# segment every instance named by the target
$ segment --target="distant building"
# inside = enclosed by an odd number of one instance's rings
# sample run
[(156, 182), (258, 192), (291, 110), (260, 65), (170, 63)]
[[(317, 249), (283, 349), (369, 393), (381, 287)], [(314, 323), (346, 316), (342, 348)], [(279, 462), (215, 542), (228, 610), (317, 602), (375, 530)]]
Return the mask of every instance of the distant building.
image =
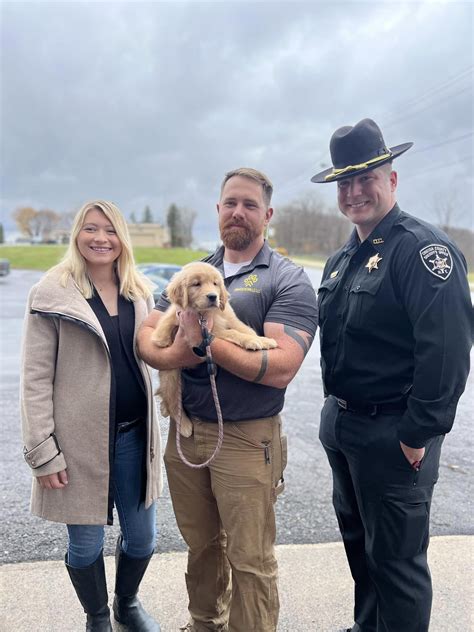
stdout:
[(51, 239), (56, 243), (61, 244), (68, 244), (70, 239), (70, 229), (68, 228), (59, 228), (61, 229), (56, 229), (52, 231), (51, 235)]
[[(156, 247), (158, 248), (170, 246), (170, 240), (168, 228), (156, 223), (129, 223), (128, 226), (133, 247)], [(47, 240), (39, 237), (35, 238), (24, 238), (17, 237), (16, 242), (35, 243), (52, 243), (65, 244), (69, 243), (70, 233), (70, 229), (62, 228), (57, 228), (52, 230)]]
[(170, 245), (170, 238), (168, 228), (156, 223), (138, 223), (130, 224), (129, 222), (128, 226), (133, 248), (134, 247), (166, 247)]

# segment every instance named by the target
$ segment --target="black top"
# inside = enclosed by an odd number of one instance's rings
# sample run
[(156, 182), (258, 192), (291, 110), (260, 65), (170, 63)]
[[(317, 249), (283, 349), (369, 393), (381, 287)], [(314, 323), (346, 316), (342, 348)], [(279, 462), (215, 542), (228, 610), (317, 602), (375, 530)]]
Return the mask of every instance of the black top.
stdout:
[(133, 352), (133, 345), (135, 318), (133, 303), (119, 295), (118, 304), (118, 315), (110, 316), (98, 293), (96, 291), (93, 297), (88, 301), (97, 317), (104, 332), (110, 352), (112, 372), (111, 405), (111, 413), (112, 421), (117, 424), (139, 418), (146, 419), (147, 409), (146, 391), (140, 371)]
[[(234, 275), (225, 279), (225, 285), (230, 294), (230, 302), (237, 316), (256, 331), (258, 335), (263, 335), (264, 322), (281, 323), (305, 331), (314, 337), (317, 326), (317, 311), (315, 290), (303, 269), (274, 251), (265, 243), (251, 263), (240, 270)], [(276, 415), (283, 409), (285, 389), (280, 389), (242, 379), (218, 366), (216, 383), (224, 421), (242, 421)], [(183, 405), (188, 415), (212, 422), (218, 421), (206, 364), (202, 363), (192, 370), (183, 370)], [(223, 272), (224, 246), (204, 260)], [(164, 294), (157, 303), (156, 308), (163, 311), (170, 305)]]
[(396, 205), (361, 244), (355, 229), (347, 244), (332, 256), (326, 264), (318, 294), (322, 374), (326, 393), (356, 403), (394, 402), (407, 397), (407, 410), (400, 422), (399, 439), (411, 447), (422, 447), (430, 437), (448, 432), (452, 425), (458, 400), (464, 389), (469, 370), (472, 310), (465, 259), (457, 247), (443, 231), (403, 212)]

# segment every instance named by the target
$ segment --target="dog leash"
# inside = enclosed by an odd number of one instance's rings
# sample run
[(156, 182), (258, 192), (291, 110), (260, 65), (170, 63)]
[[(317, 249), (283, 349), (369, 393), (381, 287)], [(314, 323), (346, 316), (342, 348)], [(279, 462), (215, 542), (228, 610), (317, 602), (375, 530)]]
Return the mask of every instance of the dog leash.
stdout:
[(216, 446), (213, 453), (205, 462), (198, 464), (191, 463), (183, 454), (181, 446), (181, 435), (180, 431), (181, 427), (182, 407), (182, 390), (181, 379), (179, 380), (178, 385), (179, 411), (176, 421), (176, 444), (178, 453), (184, 464), (194, 469), (201, 469), (209, 465), (215, 459), (221, 448), (223, 441), (224, 434), (223, 419), (219, 400), (217, 390), (215, 377), (216, 373), (216, 366), (213, 361), (210, 347), (211, 337), (207, 327), (207, 321), (201, 315), (200, 320), (201, 330), (206, 349), (206, 358), (207, 368), (210, 379), (212, 392), (218, 420), (218, 438)]

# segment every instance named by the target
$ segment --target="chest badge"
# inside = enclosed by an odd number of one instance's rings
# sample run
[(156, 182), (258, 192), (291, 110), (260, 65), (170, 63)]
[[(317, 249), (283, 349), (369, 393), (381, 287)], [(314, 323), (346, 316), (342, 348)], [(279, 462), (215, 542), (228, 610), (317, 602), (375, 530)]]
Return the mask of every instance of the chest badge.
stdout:
[(378, 263), (382, 260), (382, 256), (381, 258), (377, 252), (375, 255), (369, 258), (368, 262), (365, 267), (368, 268), (368, 274), (369, 272), (370, 274), (373, 269), (379, 269), (378, 267)]

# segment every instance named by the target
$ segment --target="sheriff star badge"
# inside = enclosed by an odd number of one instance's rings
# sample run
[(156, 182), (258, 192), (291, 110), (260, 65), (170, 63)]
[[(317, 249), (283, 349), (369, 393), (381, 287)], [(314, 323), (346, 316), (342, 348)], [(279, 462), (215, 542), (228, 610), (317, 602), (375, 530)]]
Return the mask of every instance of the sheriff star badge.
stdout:
[(381, 258), (377, 252), (375, 255), (369, 258), (368, 262), (365, 267), (368, 268), (368, 274), (369, 272), (370, 274), (373, 269), (379, 269), (378, 267), (378, 263), (382, 260), (382, 256)]

